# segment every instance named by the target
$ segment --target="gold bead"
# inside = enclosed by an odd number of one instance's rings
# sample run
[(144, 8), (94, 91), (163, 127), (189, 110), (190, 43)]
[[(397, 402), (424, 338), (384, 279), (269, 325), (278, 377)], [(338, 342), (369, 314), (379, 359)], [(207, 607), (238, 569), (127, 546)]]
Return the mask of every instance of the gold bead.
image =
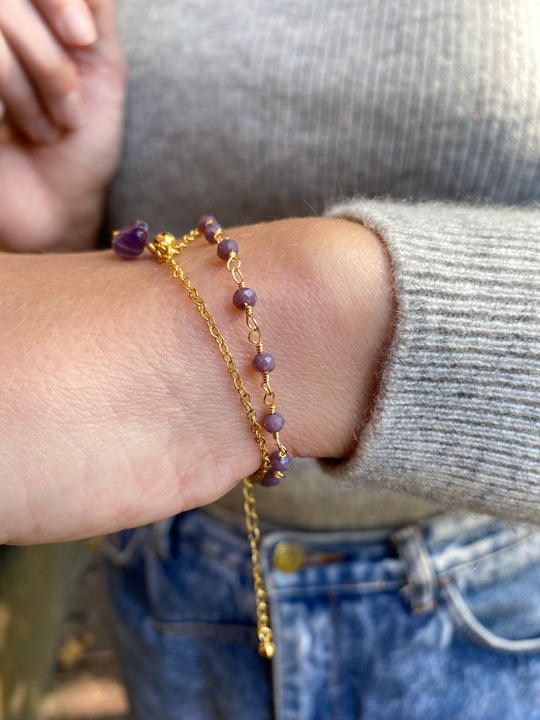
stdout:
[(165, 246), (171, 246), (177, 243), (175, 236), (168, 232), (164, 232), (159, 234), (155, 239), (158, 244)]

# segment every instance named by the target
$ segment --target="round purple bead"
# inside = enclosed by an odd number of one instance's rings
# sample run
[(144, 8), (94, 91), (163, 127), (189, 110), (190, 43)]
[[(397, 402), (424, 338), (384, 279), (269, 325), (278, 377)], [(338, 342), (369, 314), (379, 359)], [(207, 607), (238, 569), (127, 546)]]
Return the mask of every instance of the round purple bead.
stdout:
[(236, 290), (233, 296), (233, 304), (239, 309), (244, 309), (245, 305), (254, 306), (256, 302), (257, 298), (256, 292), (249, 288), (245, 287), (241, 287)]
[(280, 451), (276, 449), (270, 456), (270, 460), (272, 469), (278, 471), (283, 472), (289, 468), (291, 463), (291, 456), (287, 453), (282, 457), (280, 457)]
[(230, 252), (238, 253), (238, 244), (234, 239), (230, 238), (225, 238), (220, 242), (218, 243), (217, 250), (217, 254), (220, 258), (224, 260), (228, 260)]
[(281, 478), (273, 476), (273, 470), (269, 470), (263, 479), (260, 484), (265, 487), (271, 487), (279, 484), (281, 479)]
[(275, 433), (281, 431), (285, 425), (285, 421), (282, 415), (278, 413), (271, 413), (264, 416), (262, 420), (262, 425), (267, 431), (271, 433)]
[(216, 223), (217, 225), (217, 222), (214, 216), (207, 214), (203, 214), (200, 218), (198, 222), (198, 226), (197, 226), (200, 231), (204, 232), (205, 226), (208, 224), (212, 223)]
[(208, 242), (212, 244), (215, 244), (219, 241), (215, 239), (215, 234), (222, 229), (220, 225), (216, 221), (208, 223), (204, 227), (203, 232)]
[(274, 356), (267, 352), (257, 353), (252, 362), (252, 366), (259, 372), (263, 373), (267, 372), (271, 372), (275, 367), (275, 360)]
[(146, 246), (148, 239), (148, 225), (144, 221), (138, 220), (129, 224), (116, 233), (112, 240), (112, 248), (117, 255), (124, 259), (131, 259), (141, 255)]

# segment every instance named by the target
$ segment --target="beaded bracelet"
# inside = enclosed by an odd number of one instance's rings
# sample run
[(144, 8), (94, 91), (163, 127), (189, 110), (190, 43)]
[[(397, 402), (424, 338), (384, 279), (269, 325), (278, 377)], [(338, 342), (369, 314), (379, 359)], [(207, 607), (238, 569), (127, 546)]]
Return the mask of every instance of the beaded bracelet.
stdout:
[[(153, 243), (148, 243), (148, 225), (142, 221), (136, 221), (113, 234), (112, 248), (118, 256), (125, 259), (130, 259), (142, 254), (146, 246), (155, 256), (157, 261), (169, 264), (201, 314), (215, 340), (243, 404), (250, 427), (260, 448), (262, 459), (261, 468), (250, 478), (243, 478), (244, 507), (246, 526), (251, 551), (257, 614), (257, 628), (259, 640), (259, 652), (269, 659), (273, 657), (274, 647), (269, 621), (267, 599), (259, 559), (259, 547), (260, 533), (253, 490), (255, 481), (265, 486), (271, 486), (279, 483), (292, 460), (280, 440), (279, 434), (285, 423), (283, 417), (276, 412), (275, 395), (270, 386), (269, 374), (275, 367), (275, 360), (271, 354), (264, 351), (260, 328), (253, 315), (253, 310), (257, 297), (254, 291), (245, 285), (236, 241), (226, 235), (213, 216), (203, 215), (196, 228), (177, 240), (171, 233), (162, 233), (156, 236)], [(244, 310), (248, 332), (248, 340), (258, 348), (251, 366), (264, 376), (261, 384), (264, 394), (263, 401), (269, 410), (262, 419), (262, 425), (272, 436), (278, 449), (269, 456), (263, 436), (248, 394), (226, 343), (208, 307), (174, 258), (191, 242), (200, 237), (205, 237), (210, 243), (217, 244), (217, 255), (225, 262), (238, 288), (233, 296), (233, 305)]]
[(246, 287), (241, 269), (241, 261), (238, 255), (238, 243), (227, 235), (212, 215), (203, 215), (199, 220), (198, 229), (204, 236), (208, 242), (217, 244), (217, 256), (227, 262), (227, 268), (238, 287), (233, 296), (233, 303), (236, 308), (244, 310), (248, 332), (248, 340), (257, 347), (257, 353), (251, 362), (254, 369), (263, 375), (261, 386), (264, 392), (263, 401), (268, 408), (268, 413), (263, 417), (261, 422), (264, 428), (273, 436), (277, 450), (270, 455), (271, 469), (262, 480), (260, 485), (267, 486), (277, 485), (284, 475), (284, 471), (290, 466), (291, 459), (285, 447), (280, 440), (279, 433), (285, 425), (285, 421), (282, 415), (276, 412), (275, 395), (270, 386), (269, 376), (275, 367), (275, 359), (273, 355), (264, 351), (260, 328), (253, 315), (253, 308), (257, 300), (257, 294), (251, 289)]

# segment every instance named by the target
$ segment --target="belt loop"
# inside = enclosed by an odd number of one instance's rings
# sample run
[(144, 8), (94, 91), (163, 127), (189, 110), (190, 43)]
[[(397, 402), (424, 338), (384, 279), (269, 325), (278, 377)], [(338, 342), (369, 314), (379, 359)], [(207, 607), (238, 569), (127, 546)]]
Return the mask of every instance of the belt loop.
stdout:
[[(144, 542), (148, 532), (148, 526), (142, 526), (131, 531), (122, 531), (100, 537), (100, 549), (103, 555), (115, 565), (122, 567), (127, 567), (133, 564), (137, 553)], [(124, 532), (130, 536), (127, 542), (123, 545), (124, 539)]]
[(163, 560), (169, 560), (171, 556), (170, 545), (170, 532), (176, 516), (173, 516), (162, 520), (153, 522), (149, 527), (149, 529), (152, 545), (154, 551), (159, 558)]
[(421, 528), (415, 525), (409, 525), (401, 528), (390, 535), (390, 540), (394, 545), (399, 557), (404, 564), (407, 576), (407, 583), (400, 592), (408, 600), (412, 612), (416, 614), (426, 613), (434, 609), (437, 603), (437, 591), (438, 585), (437, 580), (427, 547), (424, 541)]

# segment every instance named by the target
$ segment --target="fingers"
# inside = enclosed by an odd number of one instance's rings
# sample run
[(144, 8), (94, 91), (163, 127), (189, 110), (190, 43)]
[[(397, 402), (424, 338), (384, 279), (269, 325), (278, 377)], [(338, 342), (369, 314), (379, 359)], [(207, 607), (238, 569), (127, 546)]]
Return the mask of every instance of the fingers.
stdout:
[(31, 140), (37, 143), (53, 143), (59, 134), (44, 112), (26, 75), (4, 38), (0, 34), (0, 97), (12, 125), (22, 132)]
[(94, 43), (97, 38), (97, 29), (94, 19), (87, 3), (83, 0), (34, 0), (35, 4), (50, 27), (54, 29), (59, 38), (68, 46), (85, 47)]
[(11, 124), (34, 142), (53, 142), (59, 135), (59, 130), (75, 130), (82, 124), (83, 110), (79, 76), (76, 65), (70, 56), (69, 48), (83, 47), (93, 43), (98, 35), (96, 25), (86, 0), (1, 0), (0, 5), (0, 100), (4, 105)]

